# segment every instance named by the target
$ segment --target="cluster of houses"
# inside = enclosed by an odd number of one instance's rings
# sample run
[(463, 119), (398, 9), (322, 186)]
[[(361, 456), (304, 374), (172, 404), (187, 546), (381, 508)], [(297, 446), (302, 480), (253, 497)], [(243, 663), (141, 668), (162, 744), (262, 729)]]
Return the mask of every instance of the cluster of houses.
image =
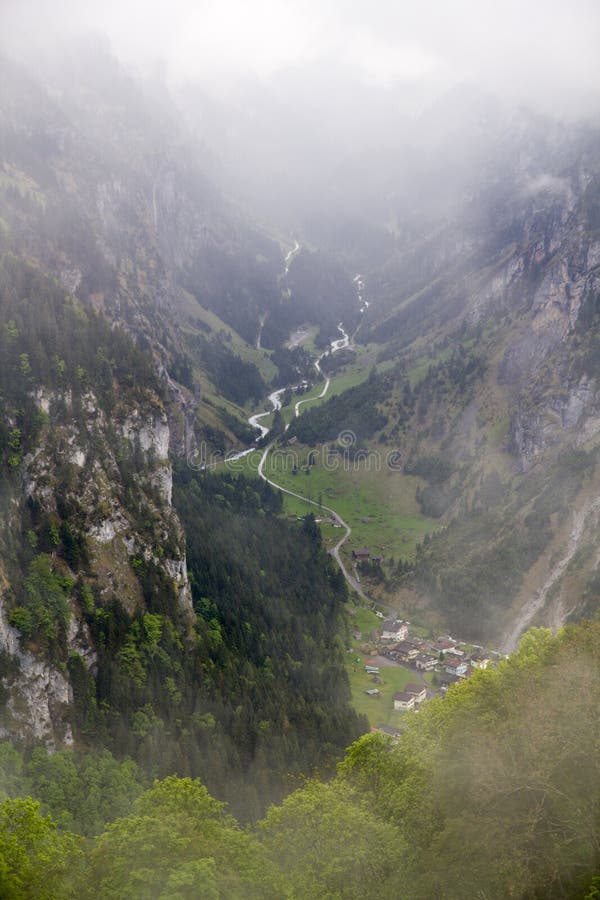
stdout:
[[(505, 655), (476, 645), (471, 645), (453, 638), (449, 635), (444, 635), (434, 640), (427, 640), (410, 634), (409, 623), (396, 618), (384, 620), (382, 613), (376, 614), (382, 621), (376, 642), (376, 649), (370, 649), (371, 656), (364, 667), (367, 675), (373, 676), (374, 686), (364, 691), (369, 697), (378, 698), (382, 691), (375, 685), (383, 683), (380, 672), (381, 656), (414, 669), (420, 676), (429, 672), (435, 673), (432, 686), (427, 686), (421, 678), (405, 685), (402, 691), (393, 693), (393, 709), (398, 712), (417, 711), (426, 698), (439, 692), (444, 696), (448, 687), (465, 679), (476, 669), (485, 669), (496, 664)], [(399, 718), (397, 722), (389, 725), (382, 724), (371, 730), (384, 733), (396, 740), (407, 726), (406, 720)], [(362, 637), (361, 632), (354, 632), (357, 640)]]
[[(409, 623), (396, 619), (388, 619), (382, 623), (379, 650), (381, 654), (399, 663), (408, 665), (423, 673), (428, 672), (436, 672), (436, 680), (441, 690), (445, 691), (450, 684), (456, 683), (469, 676), (474, 669), (485, 669), (502, 656), (494, 651), (486, 651), (483, 647), (466, 644), (446, 635), (432, 641), (409, 635)], [(416, 704), (397, 706), (395, 701), (395, 709), (411, 709)], [(399, 699), (398, 703), (410, 703)]]

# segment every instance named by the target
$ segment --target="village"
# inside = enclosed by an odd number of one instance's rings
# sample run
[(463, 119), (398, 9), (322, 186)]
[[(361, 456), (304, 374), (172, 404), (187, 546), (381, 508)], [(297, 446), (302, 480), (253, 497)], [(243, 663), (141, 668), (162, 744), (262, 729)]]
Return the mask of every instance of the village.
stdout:
[[(352, 680), (355, 694), (358, 688), (368, 704), (361, 703), (360, 707), (367, 715), (374, 731), (380, 731), (396, 738), (406, 726), (404, 715), (409, 712), (417, 712), (424, 701), (436, 696), (445, 696), (448, 688), (465, 680), (476, 670), (495, 666), (505, 655), (443, 634), (432, 641), (411, 633), (409, 622), (396, 618), (383, 619), (382, 612), (374, 612), (375, 616), (381, 620), (379, 628), (371, 629), (368, 640), (363, 640), (363, 631), (353, 631), (354, 645), (351, 651), (354, 655)], [(392, 683), (401, 688), (389, 693)], [(381, 710), (383, 721), (379, 721), (378, 714)]]

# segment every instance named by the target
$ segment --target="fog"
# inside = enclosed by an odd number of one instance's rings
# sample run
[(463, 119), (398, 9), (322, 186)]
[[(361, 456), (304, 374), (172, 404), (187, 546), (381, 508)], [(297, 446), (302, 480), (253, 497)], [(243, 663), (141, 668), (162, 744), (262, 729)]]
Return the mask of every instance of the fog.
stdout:
[(600, 33), (600, 8), (594, 0), (576, 0), (570, 3), (535, 0), (525, 4), (512, 0), (499, 4), (490, 0), (457, 0), (451, 4), (436, 0), (414, 3), (379, 0), (375, 5), (364, 0), (256, 0), (252, 4), (239, 0), (177, 0), (150, 3), (136, 0), (3, 0), (0, 16), (3, 43), (45, 47), (63, 37), (95, 29), (108, 35), (120, 58), (143, 65), (163, 59), (173, 81), (200, 80), (207, 89), (217, 92), (250, 75), (269, 82), (291, 67), (310, 71), (324, 62), (349, 69), (362, 81), (388, 90), (404, 86), (409, 94), (430, 95), (465, 80), (515, 101), (534, 104), (547, 112), (580, 113), (598, 109), (600, 68), (597, 44)]

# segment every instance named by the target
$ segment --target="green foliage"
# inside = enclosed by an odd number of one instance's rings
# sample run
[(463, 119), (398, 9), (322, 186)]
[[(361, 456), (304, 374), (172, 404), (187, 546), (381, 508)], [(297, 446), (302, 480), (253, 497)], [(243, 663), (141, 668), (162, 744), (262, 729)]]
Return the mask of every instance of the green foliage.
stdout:
[(52, 558), (46, 554), (39, 554), (31, 562), (25, 582), (24, 605), (15, 607), (9, 614), (9, 621), (27, 637), (38, 637), (50, 651), (55, 652), (63, 645), (70, 614), (68, 600), (74, 582), (68, 577), (59, 574), (54, 568)]
[[(252, 829), (243, 830), (197, 779), (168, 777), (141, 794), (135, 770), (109, 756), (82, 757), (63, 751), (51, 756), (37, 749), (27, 761), (7, 745), (0, 745), (0, 776), (11, 791), (31, 792), (66, 827), (97, 836), (85, 845), (85, 866), (73, 834), (61, 834), (33, 800), (5, 800), (0, 806), (0, 886), (7, 897), (194, 898), (376, 898), (429, 900), (433, 897), (547, 900), (592, 899), (598, 892), (597, 850), (600, 831), (597, 810), (599, 785), (597, 707), (600, 702), (600, 621), (567, 628), (554, 638), (547, 629), (535, 629), (524, 636), (518, 652), (494, 670), (479, 671), (405, 720), (405, 730), (395, 742), (380, 734), (366, 734), (351, 746), (330, 783), (312, 779), (272, 808)], [(206, 713), (194, 717), (212, 736), (218, 719)], [(119, 817), (109, 825), (100, 821), (110, 813)], [(212, 603), (206, 598), (198, 605), (207, 613)]]
[[(157, 382), (149, 361), (122, 331), (111, 328), (108, 322), (89, 311), (83, 311), (59, 286), (40, 271), (6, 253), (0, 260), (0, 322), (4, 323), (0, 333), (0, 353), (3, 363), (0, 379), (0, 391), (5, 400), (19, 412), (18, 427), (12, 431), (13, 450), (17, 434), (29, 440), (35, 425), (35, 408), (31, 394), (31, 385), (43, 385), (47, 390), (64, 389), (67, 385), (77, 392), (91, 386), (103, 407), (108, 408), (112, 405), (115, 385), (126, 388), (133, 399), (149, 388), (156, 390)], [(89, 347), (96, 348), (90, 355)]]
[(90, 857), (89, 896), (137, 900), (159, 897), (193, 898), (202, 897), (239, 897), (274, 898), (280, 896), (274, 874), (262, 854), (258, 843), (240, 828), (199, 782), (188, 779), (166, 778), (138, 799), (134, 814), (113, 823), (98, 839)]
[(313, 446), (319, 443), (336, 440), (341, 431), (351, 431), (359, 442), (372, 436), (387, 424), (387, 417), (377, 406), (385, 397), (394, 384), (395, 376), (389, 372), (383, 375), (378, 375), (332, 398), (320, 405), (311, 408), (301, 416), (292, 421), (289, 431), (289, 437), (296, 436), (302, 443)]
[(338, 753), (363, 727), (350, 707), (350, 694), (339, 636), (343, 631), (342, 608), (347, 590), (320, 544), (320, 535), (310, 519), (301, 526), (291, 526), (271, 514), (281, 509), (281, 496), (265, 483), (230, 474), (197, 476), (187, 468), (177, 472), (174, 501), (188, 535), (187, 560), (192, 579), (197, 622), (199, 688), (195, 700), (197, 713), (211, 712), (217, 725), (215, 729), (191, 723), (199, 755), (206, 754), (197, 771), (213, 791), (229, 800), (240, 816), (256, 815), (256, 801), (238, 779), (252, 779), (262, 797), (279, 798), (288, 779), (316, 767), (324, 771), (330, 770)]
[(225, 396), (238, 403), (243, 404), (251, 399), (257, 402), (266, 392), (266, 386), (257, 368), (253, 363), (242, 360), (237, 354), (233, 353), (223, 340), (217, 339), (209, 340), (199, 334), (194, 338), (193, 349), (197, 351), (204, 366), (214, 384)]
[(285, 799), (280, 807), (271, 807), (266, 817), (258, 826), (258, 833), (268, 858), (281, 869), (289, 886), (289, 896), (297, 898), (332, 897), (357, 898), (372, 896), (391, 899), (398, 896), (398, 883), (404, 878), (397, 862), (405, 850), (398, 829), (375, 814), (361, 797), (344, 782), (326, 785), (318, 782), (309, 782), (305, 787)]
[(51, 754), (44, 747), (37, 747), (31, 752), (21, 752), (9, 743), (0, 743), (0, 771), (1, 799), (30, 795), (41, 802), (42, 812), (50, 814), (59, 827), (89, 836), (100, 832), (109, 820), (130, 812), (134, 801), (143, 789), (142, 775), (132, 760), (117, 761), (106, 749), (97, 754), (91, 753), (82, 754), (66, 749)]
[(75, 891), (68, 887), (69, 878), (75, 878), (80, 855), (77, 838), (71, 834), (58, 832), (55, 824), (49, 816), (42, 817), (38, 803), (27, 798), (2, 801), (0, 805), (0, 895), (7, 900), (29, 900), (34, 897), (40, 900), (58, 900), (76, 896)]

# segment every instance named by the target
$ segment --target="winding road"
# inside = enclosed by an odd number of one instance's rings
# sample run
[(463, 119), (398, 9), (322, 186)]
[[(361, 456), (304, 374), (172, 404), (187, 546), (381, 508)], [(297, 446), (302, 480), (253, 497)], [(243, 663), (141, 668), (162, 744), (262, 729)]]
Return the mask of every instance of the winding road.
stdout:
[[(319, 509), (328, 512), (337, 523), (344, 529), (344, 533), (338, 542), (329, 552), (336, 561), (350, 587), (367, 603), (372, 604), (372, 600), (365, 594), (358, 580), (347, 569), (341, 557), (341, 549), (352, 533), (352, 529), (334, 509), (319, 503), (299, 493), (290, 490), (279, 485), (265, 474), (264, 469), (268, 456), (275, 443), (273, 440), (263, 450), (257, 471), (260, 478), (267, 483), (284, 493)], [(250, 425), (260, 430), (259, 440), (266, 436), (270, 429), (260, 423), (261, 419), (280, 409), (282, 405), (280, 398), (286, 388), (281, 388), (269, 394), (269, 400), (273, 408), (253, 415), (247, 419)], [(343, 324), (339, 322), (338, 329), (342, 337), (331, 342), (330, 348), (322, 354), (315, 362), (315, 367), (321, 375), (320, 362), (328, 353), (332, 354), (348, 346), (350, 338), (343, 328)], [(296, 403), (294, 413), (297, 418), (300, 413), (300, 408), (303, 404), (322, 399), (327, 395), (331, 382), (331, 378), (327, 377), (324, 386), (318, 397), (307, 398)], [(256, 448), (252, 447), (228, 459), (239, 459), (253, 452)]]
[[(333, 520), (344, 529), (344, 533), (338, 542), (329, 552), (339, 566), (348, 585), (366, 602), (373, 605), (373, 601), (364, 592), (358, 579), (348, 571), (341, 557), (341, 549), (352, 533), (352, 529), (334, 509), (323, 505), (301, 494), (282, 487), (265, 475), (264, 469), (268, 456), (276, 441), (272, 440), (263, 450), (257, 471), (261, 479), (282, 492), (330, 514)], [(279, 388), (268, 395), (272, 408), (252, 415), (248, 419), (249, 424), (260, 431), (257, 441), (263, 439), (271, 430), (259, 421), (282, 407), (281, 396), (287, 388)], [(324, 357), (350, 346), (350, 338), (340, 321), (337, 327), (341, 337), (331, 342), (330, 347), (320, 355), (314, 363), (317, 372), (322, 375), (320, 364)], [(316, 396), (297, 401), (294, 410), (294, 417), (300, 416), (300, 407), (305, 404), (324, 399), (330, 388), (331, 380), (330, 376), (325, 376), (325, 381), (322, 391)], [(294, 247), (285, 255), (285, 275), (287, 275), (291, 261), (301, 248), (299, 242), (295, 240)], [(362, 295), (364, 287), (361, 276), (357, 276), (354, 280), (357, 288), (357, 296), (361, 305), (361, 313), (366, 308)], [(228, 462), (240, 459), (254, 452), (256, 448), (254, 446), (226, 458)], [(260, 339), (264, 322), (261, 317), (257, 345), (260, 349)]]
[(327, 512), (345, 529), (345, 533), (334, 547), (329, 551), (338, 564), (348, 584), (368, 603), (372, 603), (369, 597), (365, 594), (356, 578), (348, 572), (341, 558), (340, 552), (341, 548), (351, 535), (352, 529), (340, 516), (335, 510), (281, 486), (267, 477), (264, 473), (264, 466), (269, 453), (275, 442), (271, 442), (264, 450), (258, 468), (258, 475), (263, 480), (280, 491)]

